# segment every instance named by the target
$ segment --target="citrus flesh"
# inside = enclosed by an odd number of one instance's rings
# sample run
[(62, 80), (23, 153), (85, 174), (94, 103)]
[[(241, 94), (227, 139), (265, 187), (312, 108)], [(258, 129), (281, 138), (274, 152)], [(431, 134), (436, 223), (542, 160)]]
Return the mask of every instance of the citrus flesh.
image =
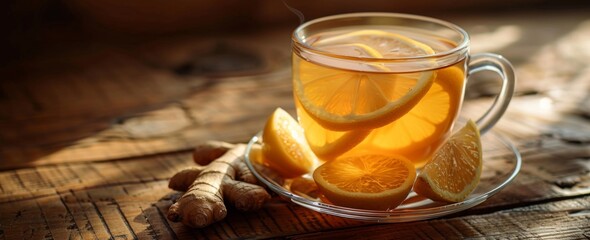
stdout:
[[(363, 129), (347, 131), (330, 131), (311, 121), (299, 121), (302, 127), (308, 143), (313, 152), (322, 160), (330, 160), (339, 156), (348, 151), (364, 140), (367, 135), (371, 132), (371, 129)], [(310, 117), (306, 111), (300, 111), (296, 114), (302, 119), (309, 119)]]
[[(392, 32), (376, 29), (363, 29), (320, 39), (313, 43), (312, 45), (320, 48), (324, 46), (335, 46), (352, 43), (361, 44), (369, 46), (382, 57), (388, 58), (411, 57), (421, 56), (434, 54), (435, 52), (430, 46), (403, 35)], [(358, 56), (357, 53), (351, 56)], [(373, 58), (377, 56), (369, 56)]]
[[(416, 73), (393, 74), (387, 73), (388, 69), (383, 64), (370, 62), (366, 63), (368, 72), (351, 71), (338, 69), (301, 60), (296, 70), (298, 77), (294, 77), (294, 91), (298, 101), (314, 120), (327, 129), (339, 131), (344, 131), (356, 129), (360, 126), (367, 129), (376, 128), (387, 124), (404, 115), (421, 99), (431, 86), (435, 75), (433, 71), (424, 71)], [(434, 53), (433, 49), (426, 45), (401, 35), (378, 30), (360, 30), (330, 38), (320, 39), (311, 45), (322, 50), (340, 53), (346, 49), (360, 56), (367, 56), (373, 59), (380, 59), (385, 56), (372, 44), (376, 35), (380, 40), (386, 40), (389, 44), (398, 49), (409, 49), (408, 51), (413, 53), (417, 51), (425, 55)]]
[(325, 163), (316, 169), (312, 175), (321, 193), (332, 203), (339, 206), (361, 209), (382, 210), (393, 209), (403, 202), (409, 193), (416, 176), (415, 168), (411, 162), (403, 157), (383, 155), (367, 154), (341, 158)]
[(394, 152), (402, 155), (413, 161), (418, 168), (422, 167), (434, 152), (443, 142), (447, 137), (447, 133), (452, 126), (458, 113), (460, 105), (464, 75), (463, 70), (457, 66), (452, 66), (437, 70), (437, 76), (432, 86), (418, 104), (417, 104), (406, 114), (390, 124), (371, 132), (364, 140), (363, 145), (376, 152)]
[(482, 169), (482, 150), (479, 130), (473, 121), (469, 120), (465, 126), (457, 132), (452, 135), (436, 152), (433, 157), (424, 167), (418, 176), (414, 186), (414, 190), (417, 194), (436, 201), (451, 202), (460, 202), (467, 198), (473, 191), (479, 182)]
[(282, 176), (286, 178), (293, 178), (310, 172), (317, 161), (315, 156), (307, 144), (301, 127), (295, 119), (281, 108), (277, 108), (268, 119), (265, 125), (262, 136), (263, 140), (262, 149), (263, 159), (268, 166)]
[(322, 125), (316, 124), (316, 120), (305, 120), (313, 119), (307, 111), (299, 110), (300, 122), (305, 130), (305, 134), (309, 144), (317, 156), (325, 160), (333, 159), (347, 152), (360, 144), (362, 148), (370, 149), (376, 152), (387, 154), (394, 152), (400, 154), (413, 161), (417, 167), (422, 167), (436, 148), (442, 144), (457, 115), (463, 93), (464, 71), (457, 65), (436, 70), (436, 77), (433, 83), (422, 98), (406, 113), (384, 126), (374, 129), (360, 127), (354, 130), (342, 131), (336, 131), (325, 129)]

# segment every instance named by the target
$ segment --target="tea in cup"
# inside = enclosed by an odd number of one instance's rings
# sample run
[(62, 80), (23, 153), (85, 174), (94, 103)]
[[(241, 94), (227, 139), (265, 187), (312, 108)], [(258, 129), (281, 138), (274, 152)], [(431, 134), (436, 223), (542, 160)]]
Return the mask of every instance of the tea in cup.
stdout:
[(403, 156), (413, 162), (416, 168), (422, 167), (443, 142), (449, 137), (460, 112), (466, 89), (467, 77), (475, 72), (487, 70), (498, 73), (503, 81), (501, 91), (491, 107), (476, 123), (482, 133), (488, 131), (501, 117), (508, 105), (514, 90), (515, 78), (511, 64), (501, 56), (493, 54), (469, 54), (469, 38), (467, 33), (458, 26), (441, 20), (420, 16), (390, 13), (353, 13), (326, 17), (310, 21), (299, 26), (292, 35), (292, 51), (293, 91), (299, 124), (303, 127), (307, 142), (318, 158), (327, 161), (345, 156), (369, 153)]

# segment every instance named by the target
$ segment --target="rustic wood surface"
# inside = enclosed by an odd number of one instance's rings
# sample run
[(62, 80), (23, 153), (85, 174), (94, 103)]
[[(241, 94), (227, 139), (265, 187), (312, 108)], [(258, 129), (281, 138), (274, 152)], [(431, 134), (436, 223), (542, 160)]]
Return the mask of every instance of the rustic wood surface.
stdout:
[[(439, 17), (458, 23), (472, 34), (473, 52), (494, 52), (502, 54), (514, 63), (518, 77), (517, 94), (508, 111), (495, 130), (511, 139), (521, 152), (524, 163), (519, 176), (508, 187), (478, 206), (453, 215), (427, 221), (393, 224), (364, 223), (314, 212), (274, 197), (261, 211), (245, 213), (231, 209), (225, 220), (203, 229), (191, 229), (167, 220), (165, 216), (168, 208), (180, 193), (167, 188), (167, 181), (178, 170), (191, 165), (190, 150), (198, 143), (209, 139), (243, 143), (260, 130), (267, 116), (278, 106), (293, 111), (290, 87), (289, 27), (258, 30), (254, 33), (216, 36), (187, 35), (130, 44), (86, 40), (73, 44), (48, 43), (51, 47), (39, 54), (5, 64), (0, 71), (0, 239), (211, 239), (276, 238), (315, 239), (319, 238), (424, 239), (461, 238), (503, 238), (590, 239), (590, 40), (590, 17), (588, 8)], [(485, 81), (474, 81), (470, 86), (469, 99), (464, 108), (465, 116), (475, 116), (491, 102), (490, 95), (497, 86), (497, 82), (480, 75)], [(55, 28), (60, 35), (72, 36), (68, 29)], [(500, 157), (507, 152), (489, 152)]]

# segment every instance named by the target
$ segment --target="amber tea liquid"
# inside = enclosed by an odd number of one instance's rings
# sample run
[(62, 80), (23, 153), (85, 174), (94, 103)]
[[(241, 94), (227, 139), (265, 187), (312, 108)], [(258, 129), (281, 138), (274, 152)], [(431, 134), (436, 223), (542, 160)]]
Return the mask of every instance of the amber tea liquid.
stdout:
[(361, 28), (355, 27), (346, 27), (314, 34), (305, 39), (306, 45), (318, 53), (308, 54), (297, 50), (293, 50), (293, 83), (298, 119), (304, 129), (306, 138), (312, 149), (320, 159), (329, 160), (343, 156), (369, 152), (403, 156), (414, 162), (416, 167), (422, 167), (434, 152), (450, 134), (453, 125), (458, 115), (465, 89), (465, 59), (459, 59), (453, 64), (441, 67), (430, 61), (413, 61), (412, 58), (434, 55), (457, 47), (452, 43), (424, 32), (413, 31), (399, 27), (366, 27)]

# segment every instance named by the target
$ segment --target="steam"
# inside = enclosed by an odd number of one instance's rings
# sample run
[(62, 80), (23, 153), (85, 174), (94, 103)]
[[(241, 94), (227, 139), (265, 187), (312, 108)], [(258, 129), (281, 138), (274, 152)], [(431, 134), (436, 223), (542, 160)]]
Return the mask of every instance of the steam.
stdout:
[(305, 18), (302, 12), (297, 9), (292, 7), (288, 4), (286, 0), (282, 0), (283, 4), (294, 14), (298, 17), (299, 21), (299, 25), (300, 24), (304, 23), (305, 19)]

